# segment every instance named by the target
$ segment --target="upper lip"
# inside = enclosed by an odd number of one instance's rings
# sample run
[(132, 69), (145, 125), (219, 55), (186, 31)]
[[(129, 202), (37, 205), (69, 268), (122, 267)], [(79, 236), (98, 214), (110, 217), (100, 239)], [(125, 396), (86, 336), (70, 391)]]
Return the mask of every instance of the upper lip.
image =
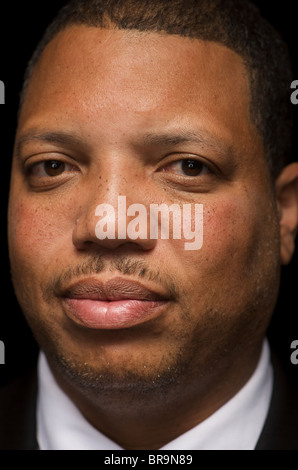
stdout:
[(169, 296), (154, 289), (153, 290), (136, 281), (126, 279), (118, 277), (103, 281), (95, 278), (91, 278), (79, 280), (62, 290), (62, 296), (66, 298), (79, 299), (86, 299), (108, 301), (114, 301), (127, 299), (132, 300), (155, 301), (160, 301), (169, 300)]

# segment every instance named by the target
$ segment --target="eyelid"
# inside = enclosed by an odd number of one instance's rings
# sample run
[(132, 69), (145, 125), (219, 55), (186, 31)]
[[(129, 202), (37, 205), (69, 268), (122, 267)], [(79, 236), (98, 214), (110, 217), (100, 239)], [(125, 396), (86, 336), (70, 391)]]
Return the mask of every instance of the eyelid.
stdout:
[[(190, 161), (194, 161), (200, 163), (202, 166), (205, 175), (205, 170), (207, 170), (207, 172), (211, 174), (215, 174), (220, 173), (220, 171), (216, 164), (215, 164), (211, 162), (205, 158), (189, 153), (178, 153), (174, 155), (172, 155), (173, 159), (170, 161), (164, 164), (163, 165), (161, 169), (162, 171), (166, 171), (165, 169), (166, 167), (170, 167), (172, 165), (178, 165), (178, 164), (189, 160)], [(186, 178), (188, 177), (191, 178), (195, 178), (195, 176), (182, 175)]]
[(22, 162), (23, 169), (24, 175), (29, 175), (32, 169), (51, 161), (55, 161), (65, 164), (63, 165), (71, 166), (78, 169), (78, 165), (71, 159), (67, 155), (57, 152), (46, 152), (33, 155), (31, 155)]
[[(71, 163), (60, 160), (54, 158), (48, 159), (34, 163), (29, 164), (26, 169), (26, 174), (28, 175), (30, 174), (40, 178), (49, 178), (53, 179), (55, 176), (53, 176), (47, 175), (44, 168), (42, 170), (42, 166), (50, 162), (55, 162), (63, 164), (66, 167), (70, 167), (71, 169), (69, 170), (65, 169), (61, 174), (65, 173), (69, 171), (77, 171), (77, 168), (72, 164)], [(41, 173), (43, 172), (42, 171), (46, 174), (43, 176), (37, 174), (38, 170), (37, 170), (39, 166), (41, 169)], [(56, 177), (60, 176), (60, 174), (56, 176)]]
[[(181, 172), (177, 171), (177, 174), (180, 174), (186, 177), (190, 177), (193, 178), (201, 176), (202, 174), (206, 174), (206, 170), (208, 174), (210, 171), (208, 167), (202, 163), (200, 162), (197, 163), (201, 163), (202, 167), (202, 169), (199, 173), (199, 175), (189, 175), (183, 174), (183, 170), (181, 168)], [(178, 165), (183, 163), (184, 160), (179, 160), (174, 162), (173, 162), (168, 165), (165, 165), (167, 166), (163, 168), (163, 171), (169, 171), (165, 168), (168, 167), (172, 166), (173, 168)], [(194, 159), (186, 159), (190, 161), (192, 160), (195, 161)]]
[[(80, 166), (71, 158), (64, 154), (56, 152), (49, 152), (45, 153), (42, 153), (31, 155), (24, 160), (22, 164), (22, 168), (23, 176), (29, 189), (37, 192), (42, 191), (48, 191), (57, 188), (74, 179), (73, 178), (74, 174), (78, 174), (81, 170)], [(46, 174), (45, 170), (42, 166), (51, 161), (55, 161), (64, 165), (65, 167), (62, 172), (55, 175)]]

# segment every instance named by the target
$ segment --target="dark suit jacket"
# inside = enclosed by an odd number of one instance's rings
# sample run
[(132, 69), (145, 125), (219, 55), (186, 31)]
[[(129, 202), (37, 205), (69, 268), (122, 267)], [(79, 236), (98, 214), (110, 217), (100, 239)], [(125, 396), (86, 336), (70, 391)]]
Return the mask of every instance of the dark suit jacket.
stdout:
[[(38, 449), (38, 445), (36, 439), (36, 422), (35, 417), (37, 389), (37, 379), (36, 368), (23, 377), (12, 382), (0, 388), (0, 450), (31, 450)], [(273, 394), (268, 415), (262, 432), (255, 450), (298, 450), (298, 388), (296, 384), (290, 384), (279, 363), (274, 359), (274, 385)]]

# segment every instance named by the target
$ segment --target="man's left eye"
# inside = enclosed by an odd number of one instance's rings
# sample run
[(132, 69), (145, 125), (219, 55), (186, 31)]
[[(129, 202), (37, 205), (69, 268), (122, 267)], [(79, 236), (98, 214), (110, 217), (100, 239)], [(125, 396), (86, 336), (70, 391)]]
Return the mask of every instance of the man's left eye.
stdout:
[(194, 159), (184, 159), (182, 160), (176, 161), (167, 165), (163, 169), (163, 171), (172, 172), (182, 175), (190, 177), (195, 177), (209, 172), (209, 169), (201, 161)]

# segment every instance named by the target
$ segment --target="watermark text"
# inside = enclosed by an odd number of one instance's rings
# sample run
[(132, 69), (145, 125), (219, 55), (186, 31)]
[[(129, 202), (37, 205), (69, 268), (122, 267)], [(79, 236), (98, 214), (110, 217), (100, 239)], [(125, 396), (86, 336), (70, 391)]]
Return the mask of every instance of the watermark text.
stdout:
[(298, 340), (293, 340), (291, 343), (291, 349), (295, 349), (294, 350), (291, 355), (290, 358), (292, 364), (297, 365), (298, 363)]
[[(133, 204), (127, 207), (126, 200), (126, 196), (118, 196), (117, 217), (115, 209), (111, 204), (104, 203), (97, 206), (95, 212), (95, 216), (100, 218), (96, 224), (95, 231), (96, 237), (101, 240), (108, 239), (116, 239), (116, 228), (117, 230), (117, 239), (124, 239), (129, 238), (130, 240), (145, 239), (177, 239), (182, 239), (187, 240), (184, 244), (184, 250), (198, 250), (202, 247), (203, 241), (203, 204), (173, 204), (169, 206), (165, 203), (157, 204), (150, 204), (149, 211), (145, 205), (137, 203)], [(131, 219), (127, 223), (127, 218)]]
[(3, 341), (0, 341), (0, 365), (3, 364), (1, 365), (5, 364), (5, 346)]
[(5, 87), (4, 82), (0, 80), (0, 104), (5, 104)]

